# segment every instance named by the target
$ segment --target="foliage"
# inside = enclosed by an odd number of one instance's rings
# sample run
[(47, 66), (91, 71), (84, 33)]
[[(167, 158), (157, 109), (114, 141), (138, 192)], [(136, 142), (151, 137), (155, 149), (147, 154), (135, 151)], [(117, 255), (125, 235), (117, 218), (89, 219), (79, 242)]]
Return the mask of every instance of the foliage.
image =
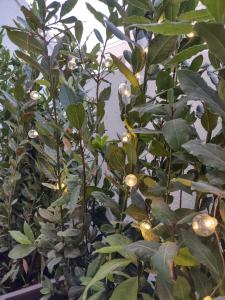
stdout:
[[(224, 90), (225, 74), (224, 69), (225, 5), (224, 0), (202, 1), (207, 7), (201, 11), (196, 9), (198, 1), (181, 0), (145, 1), (136, 0), (116, 1), (98, 0), (108, 7), (109, 15), (108, 19), (88, 3), (87, 8), (106, 29), (104, 38), (97, 29), (93, 30), (99, 43), (89, 52), (83, 33), (83, 24), (75, 17), (68, 17), (68, 13), (75, 7), (77, 0), (67, 0), (61, 5), (56, 0), (48, 5), (44, 0), (36, 0), (30, 9), (22, 8), (25, 20), (16, 22), (16, 28), (5, 27), (8, 36), (20, 49), (16, 51), (16, 57), (10, 58), (9, 52), (1, 48), (1, 64), (6, 68), (12, 64), (16, 80), (6, 71), (4, 80), (0, 79), (1, 91), (1, 142), (0, 251), (5, 261), (1, 269), (1, 287), (3, 293), (40, 279), (43, 285), (43, 299), (48, 299), (53, 295), (60, 294), (72, 299), (156, 299), (201, 299), (209, 295), (216, 297), (225, 296), (224, 227), (225, 210), (224, 197), (225, 178), (224, 133), (225, 100)], [(110, 98), (111, 84), (108, 75), (113, 72), (123, 74), (131, 88), (131, 96), (117, 94), (121, 112), (120, 117), (127, 132), (127, 141), (110, 140), (104, 126), (105, 102)], [(204, 209), (219, 222), (214, 234), (203, 238), (197, 237), (191, 227), (193, 217)], [(112, 54), (113, 66), (105, 65), (107, 44), (113, 35), (125, 42), (129, 50), (124, 51), (123, 60)], [(125, 184), (125, 177), (129, 174), (135, 174), (139, 183), (131, 188)], [(95, 96), (91, 97), (86, 89), (90, 79), (95, 88)], [(187, 194), (191, 195), (193, 208), (185, 208), (184, 199)], [(28, 138), (28, 131), (33, 127), (39, 132), (36, 139)], [(30, 99), (31, 90), (39, 91), (40, 97), (38, 101)], [(157, 87), (155, 93), (149, 94), (149, 85)], [(207, 58), (203, 61), (202, 50)]]

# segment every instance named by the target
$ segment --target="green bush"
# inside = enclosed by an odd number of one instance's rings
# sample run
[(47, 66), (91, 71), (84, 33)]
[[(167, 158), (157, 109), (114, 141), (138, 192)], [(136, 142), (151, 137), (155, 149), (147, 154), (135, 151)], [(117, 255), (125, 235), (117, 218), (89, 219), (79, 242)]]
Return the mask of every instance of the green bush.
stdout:
[[(1, 130), (0, 250), (2, 260), (0, 280), (2, 294), (35, 282), (42, 282), (43, 300), (59, 294), (71, 299), (93, 300), (152, 299), (168, 300), (210, 299), (225, 295), (224, 240), (225, 205), (224, 200), (225, 156), (224, 152), (225, 84), (225, 4), (224, 0), (202, 1), (206, 7), (197, 11), (198, 1), (193, 0), (133, 0), (119, 1), (98, 0), (108, 6), (109, 18), (96, 10), (96, 5), (87, 4), (87, 8), (105, 28), (105, 38), (98, 30), (94, 30), (98, 43), (89, 52), (83, 32), (83, 25), (77, 16), (68, 16), (78, 0), (67, 0), (62, 5), (56, 0), (47, 5), (45, 0), (35, 0), (30, 10), (22, 6), (24, 21), (16, 22), (16, 28), (4, 26), (9, 38), (19, 47), (12, 59), (5, 48), (0, 48), (1, 66), (5, 74), (0, 76)], [(111, 96), (111, 72), (116, 76), (124, 76), (127, 80), (118, 87), (118, 99), (121, 113), (119, 117), (124, 124), (126, 133), (121, 133), (121, 138), (110, 140), (104, 126), (105, 103)], [(125, 41), (130, 49), (125, 51), (122, 59), (113, 55), (107, 57), (107, 43), (114, 36)], [(193, 204), (193, 209), (184, 207), (184, 199), (188, 195)], [(86, 86), (91, 83), (95, 88), (95, 96), (90, 96)]]

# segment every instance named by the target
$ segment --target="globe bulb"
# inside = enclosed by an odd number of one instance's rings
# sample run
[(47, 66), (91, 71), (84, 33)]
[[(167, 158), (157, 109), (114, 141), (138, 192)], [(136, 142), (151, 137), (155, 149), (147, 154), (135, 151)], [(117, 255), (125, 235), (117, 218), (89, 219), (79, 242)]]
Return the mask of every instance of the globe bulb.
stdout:
[(28, 134), (29, 138), (34, 139), (38, 137), (38, 132), (34, 129), (30, 129), (32, 130), (29, 130)]
[(38, 101), (39, 100), (41, 96), (40, 96), (39, 92), (35, 91), (31, 91), (30, 96), (31, 99), (35, 101)]
[(187, 37), (192, 38), (195, 36), (194, 32), (191, 32), (187, 34)]
[(123, 132), (122, 138), (122, 142), (125, 143), (129, 143), (131, 141), (131, 137), (132, 138), (130, 133), (125, 132), (124, 134)]
[(75, 70), (77, 66), (75, 57), (70, 57), (67, 64), (68, 68), (68, 69), (73, 70)]
[(137, 183), (138, 181), (137, 177), (133, 174), (130, 174), (126, 176), (125, 179), (125, 184), (130, 187), (134, 187)]
[(119, 86), (119, 91), (120, 95), (129, 97), (131, 94), (131, 92), (129, 86), (125, 83), (121, 83)]
[(111, 57), (107, 57), (104, 61), (104, 65), (106, 68), (110, 68), (113, 64), (113, 59)]
[(141, 73), (137, 72), (139, 73), (136, 73), (135, 75), (138, 80), (140, 84), (143, 83), (144, 79)]
[(144, 47), (143, 50), (146, 55), (148, 54), (148, 47)]
[(215, 231), (216, 225), (217, 227), (218, 222), (216, 218), (212, 217), (205, 213), (201, 213), (193, 218), (192, 223), (192, 227), (194, 231), (197, 235), (206, 237), (212, 235)]
[[(67, 192), (67, 188), (65, 184), (63, 183), (61, 183), (61, 191), (62, 190), (64, 190), (64, 192)], [(60, 184), (56, 183), (55, 188), (57, 190), (59, 190), (60, 188), (59, 189), (59, 185)]]
[(207, 296), (202, 299), (204, 300), (212, 300), (214, 299), (210, 296)]
[(140, 224), (140, 228), (141, 232), (143, 230), (150, 230), (151, 228), (151, 224), (147, 221), (142, 221)]

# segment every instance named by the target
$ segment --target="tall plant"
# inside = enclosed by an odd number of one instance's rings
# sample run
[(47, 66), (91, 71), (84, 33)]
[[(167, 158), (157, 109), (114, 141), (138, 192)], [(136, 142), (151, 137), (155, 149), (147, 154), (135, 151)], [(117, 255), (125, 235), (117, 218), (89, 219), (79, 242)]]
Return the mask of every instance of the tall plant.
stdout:
[[(93, 30), (100, 43), (89, 53), (84, 42), (82, 46), (82, 23), (74, 17), (66, 17), (78, 1), (68, 0), (61, 6), (56, 0), (47, 6), (43, 0), (36, 0), (31, 9), (22, 8), (26, 21), (25, 25), (18, 24), (17, 28), (6, 27), (9, 38), (22, 49), (15, 54), (33, 68), (30, 86), (38, 100), (34, 115), (29, 124), (36, 139), (24, 139), (19, 145), (30, 146), (37, 155), (31, 155), (38, 171), (38, 180), (47, 201), (34, 206), (33, 216), (23, 224), (23, 234), (15, 225), (7, 227), (12, 238), (18, 242), (9, 253), (9, 258), (22, 259), (26, 270), (36, 264), (41, 266), (44, 300), (58, 292), (65, 294), (71, 299), (199, 299), (224, 296), (224, 246), (223, 242), (224, 216), (224, 138), (223, 121), (225, 113), (224, 97), (224, 38), (225, 0), (203, 1), (205, 8), (197, 10), (198, 1), (152, 1), (127, 0), (122, 2), (101, 0), (108, 8), (110, 14), (107, 18), (88, 3), (87, 8), (106, 29), (106, 42), (97, 29)], [(119, 140), (108, 140), (104, 126), (104, 106), (112, 91), (106, 76), (115, 66), (128, 80), (117, 87), (122, 120), (126, 131)], [(124, 51), (123, 60), (111, 54), (111, 59), (105, 57), (104, 53), (112, 34), (127, 42), (129, 50)], [(96, 87), (96, 95), (92, 99), (85, 91), (86, 82), (91, 79)], [(190, 194), (194, 204), (192, 209), (184, 207), (185, 194)], [(101, 173), (104, 162), (108, 165), (103, 177)], [(198, 128), (203, 128), (206, 134), (203, 138)], [(56, 286), (49, 280), (51, 276), (57, 280)], [(191, 107), (196, 100), (198, 105), (196, 111)], [(108, 87), (102, 90), (101, 82), (107, 83)], [(10, 97), (3, 94), (7, 104)], [(4, 110), (13, 114), (6, 105)], [(203, 53), (209, 56), (206, 63)], [(118, 29), (123, 24), (125, 30)], [(96, 55), (100, 51), (100, 60)], [(27, 135), (27, 128), (22, 130)], [(14, 195), (19, 193), (15, 188)]]

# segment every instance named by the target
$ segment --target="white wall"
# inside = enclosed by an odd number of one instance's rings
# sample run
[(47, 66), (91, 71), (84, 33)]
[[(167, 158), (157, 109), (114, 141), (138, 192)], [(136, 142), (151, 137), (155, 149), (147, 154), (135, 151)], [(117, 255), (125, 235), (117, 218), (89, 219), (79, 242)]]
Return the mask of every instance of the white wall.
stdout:
[[(14, 26), (14, 24), (13, 20), (17, 18), (17, 16), (22, 16), (20, 9), (20, 6), (25, 5), (26, 5), (26, 1), (24, 0), (0, 0), (0, 27), (5, 25)], [(6, 47), (13, 51), (16, 48), (6, 35), (5, 35), (4, 39), (4, 43)]]

